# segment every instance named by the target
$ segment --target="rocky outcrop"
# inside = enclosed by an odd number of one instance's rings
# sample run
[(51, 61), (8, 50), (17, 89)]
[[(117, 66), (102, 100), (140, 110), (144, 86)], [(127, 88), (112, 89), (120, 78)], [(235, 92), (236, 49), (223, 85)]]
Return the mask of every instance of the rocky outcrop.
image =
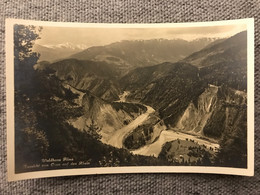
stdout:
[(195, 132), (197, 133), (201, 133), (207, 122), (212, 115), (216, 106), (217, 101), (217, 97), (218, 87), (213, 85), (209, 85), (209, 87), (199, 96), (197, 105), (196, 105), (192, 102), (191, 102), (178, 122), (176, 126), (177, 129), (181, 129), (182, 130)]
[(213, 85), (209, 85), (209, 87), (199, 96), (197, 105), (191, 102), (181, 117), (176, 126), (176, 129), (187, 131), (209, 137), (215, 138), (217, 139), (221, 137), (225, 131), (229, 131), (232, 129), (236, 129), (236, 127), (242, 123), (246, 124), (246, 121), (239, 120), (246, 114), (247, 103), (246, 105), (247, 97), (246, 92), (235, 90), (224, 86), (218, 87)]
[(141, 147), (152, 143), (158, 139), (162, 131), (166, 129), (166, 127), (163, 122), (163, 121), (158, 118), (159, 117), (154, 114), (150, 116), (150, 118), (141, 125), (140, 125), (129, 134), (125, 139), (123, 145), (128, 149), (132, 149), (130, 150), (141, 148)]
[(117, 130), (129, 123), (137, 117), (142, 113), (146, 111), (145, 107), (139, 104), (135, 104), (120, 102), (108, 103), (94, 95), (90, 92), (86, 91), (82, 99), (82, 103), (84, 114), (80, 117), (70, 120), (70, 123), (76, 128), (83, 131), (88, 131), (89, 127), (94, 124), (99, 131), (99, 133), (104, 141), (110, 138), (111, 134), (112, 134)]

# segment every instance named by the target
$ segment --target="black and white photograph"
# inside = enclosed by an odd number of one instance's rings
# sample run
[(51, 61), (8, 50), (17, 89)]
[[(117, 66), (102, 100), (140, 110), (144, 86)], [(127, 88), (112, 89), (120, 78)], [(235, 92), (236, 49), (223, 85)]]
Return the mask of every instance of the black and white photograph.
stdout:
[(90, 24), (29, 21), (10, 19), (6, 22), (7, 33), (6, 43), (7, 61), (6, 65), (7, 75), (7, 128), (8, 170), (9, 180), (14, 180), (44, 177), (90, 174), (162, 172), (203, 173), (231, 174), (252, 176), (254, 172), (254, 85), (253, 19), (246, 19), (216, 22), (165, 24)]

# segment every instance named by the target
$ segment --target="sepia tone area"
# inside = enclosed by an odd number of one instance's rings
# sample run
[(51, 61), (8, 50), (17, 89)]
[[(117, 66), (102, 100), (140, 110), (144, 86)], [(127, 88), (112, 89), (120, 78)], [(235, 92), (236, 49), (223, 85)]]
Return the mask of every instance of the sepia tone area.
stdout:
[[(210, 27), (187, 29), (70, 29), (66, 34), (66, 29), (34, 26), (14, 25), (15, 117), (15, 173), (53, 169), (62, 169), (94, 167), (141, 166), (209, 166), (247, 168), (247, 32), (244, 26), (226, 26)], [(60, 34), (61, 38), (52, 41), (55, 34)]]

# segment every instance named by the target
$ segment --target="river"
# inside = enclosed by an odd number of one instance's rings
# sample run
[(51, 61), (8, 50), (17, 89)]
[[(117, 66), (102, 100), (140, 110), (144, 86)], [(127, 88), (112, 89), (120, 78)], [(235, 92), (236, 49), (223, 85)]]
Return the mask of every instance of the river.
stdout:
[(193, 135), (187, 134), (184, 133), (171, 130), (166, 130), (162, 131), (158, 139), (153, 143), (140, 148), (136, 150), (130, 151), (134, 154), (136, 154), (148, 156), (153, 156), (158, 157), (158, 156), (160, 153), (163, 145), (167, 142), (172, 141), (178, 139), (182, 140), (191, 139), (198, 143), (200, 145), (204, 145), (208, 148), (212, 147), (213, 149), (218, 148), (219, 148), (219, 145), (197, 137)]
[[(194, 142), (196, 142), (200, 145), (204, 145), (208, 148), (211, 148), (210, 147), (214, 149), (219, 148), (219, 144), (208, 141), (204, 139), (202, 139), (195, 135), (192, 135), (181, 132), (174, 130), (165, 130), (163, 131), (162, 131), (158, 139), (154, 142), (148, 145), (146, 145), (136, 150), (134, 150), (130, 151), (134, 154), (149, 156), (153, 156), (158, 157), (164, 144), (167, 142), (172, 141), (178, 139), (184, 140), (189, 139), (194, 140)], [(134, 120), (130, 123), (122, 128), (116, 131), (115, 132), (108, 141), (107, 143), (113, 146), (118, 148), (122, 148), (123, 146), (124, 139), (136, 128), (143, 123), (150, 117), (148, 116), (156, 111), (151, 107), (143, 104), (143, 106), (146, 106), (147, 110), (147, 111), (139, 116)], [(124, 91), (119, 97), (121, 99), (116, 102), (126, 102), (126, 98), (130, 93), (129, 91)]]
[[(108, 144), (118, 148), (122, 148), (123, 146), (124, 139), (135, 129), (145, 121), (149, 118), (149, 115), (156, 111), (152, 107), (145, 105), (144, 105), (147, 109), (145, 113), (142, 114), (132, 121), (127, 125), (118, 130), (117, 129), (107, 142)], [(124, 91), (124, 93), (118, 97), (121, 99), (115, 102), (126, 102), (126, 97), (131, 93), (128, 91)]]
[(126, 102), (126, 100), (127, 96), (131, 93), (128, 91), (124, 91), (123, 93), (119, 95), (119, 99), (120, 98), (118, 101), (115, 102)]

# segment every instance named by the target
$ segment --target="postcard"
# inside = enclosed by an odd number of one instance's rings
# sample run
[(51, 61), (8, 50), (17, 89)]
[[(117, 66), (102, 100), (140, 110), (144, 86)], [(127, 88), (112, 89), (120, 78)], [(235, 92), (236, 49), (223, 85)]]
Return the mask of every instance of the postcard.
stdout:
[(47, 177), (92, 174), (142, 173), (205, 173), (253, 176), (254, 172), (254, 19), (245, 19), (213, 22), (150, 24), (105, 24), (46, 22), (12, 19), (6, 19), (6, 71), (7, 127), (7, 160), (9, 181)]

